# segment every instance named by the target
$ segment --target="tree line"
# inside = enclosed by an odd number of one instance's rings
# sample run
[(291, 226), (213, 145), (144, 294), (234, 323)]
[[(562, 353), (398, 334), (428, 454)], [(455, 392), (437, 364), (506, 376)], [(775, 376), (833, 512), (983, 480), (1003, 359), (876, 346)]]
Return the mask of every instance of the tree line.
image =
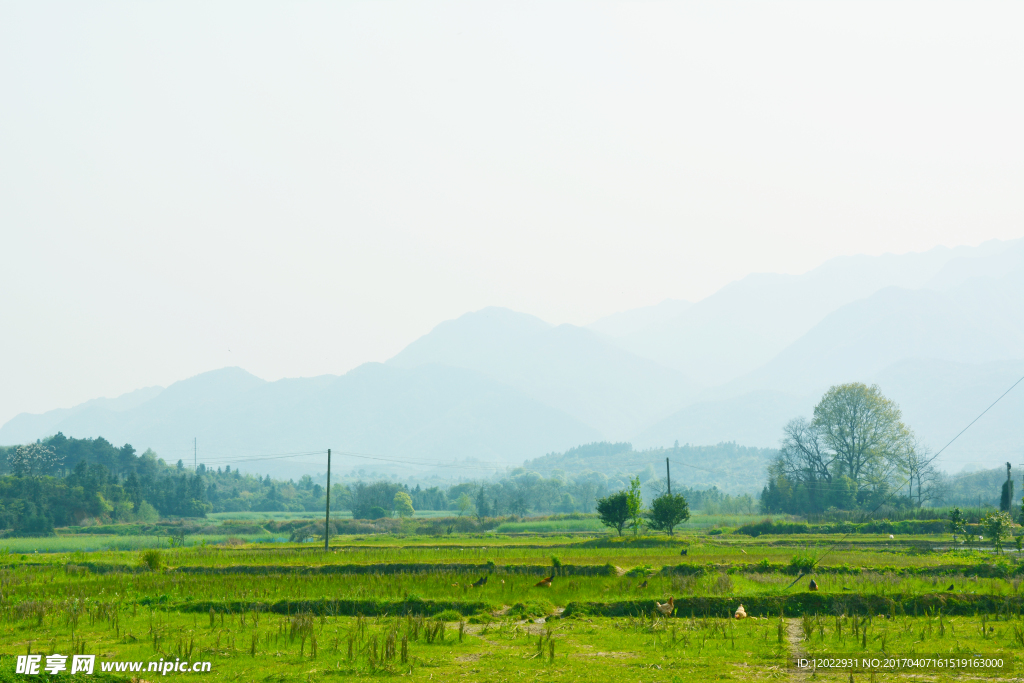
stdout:
[(139, 455), (130, 444), (117, 448), (104, 439), (70, 439), (60, 433), (37, 443), (0, 449), (0, 529), (17, 534), (51, 534), (54, 527), (113, 521), (155, 521), (160, 516), (203, 516), (210, 507), (205, 497), (206, 487), (200, 478), (182, 468), (170, 468), (150, 451)]
[[(296, 481), (283, 481), (226, 467), (214, 469), (200, 463), (194, 472), (180, 461), (171, 466), (150, 449), (140, 454), (129, 444), (118, 447), (101, 437), (86, 439), (69, 438), (60, 433), (33, 444), (0, 448), (0, 532), (23, 535), (52, 533), (54, 527), (111, 523), (152, 522), (162, 517), (203, 517), (209, 512), (322, 511), (326, 502), (324, 487), (307, 475)], [(558, 513), (594, 513), (599, 500), (630, 485), (630, 476), (584, 471), (571, 475), (556, 470), (547, 476), (521, 468), (496, 479), (462, 482), (446, 487), (420, 487), (388, 480), (340, 483), (332, 486), (332, 510), (350, 510), (357, 520), (412, 514), (414, 510), (450, 511), (455, 516), (490, 517)], [(729, 496), (713, 488), (705, 491), (687, 490), (686, 494), (709, 506), (750, 507), (752, 499)], [(646, 470), (636, 477), (647, 500), (663, 495), (664, 481)]]

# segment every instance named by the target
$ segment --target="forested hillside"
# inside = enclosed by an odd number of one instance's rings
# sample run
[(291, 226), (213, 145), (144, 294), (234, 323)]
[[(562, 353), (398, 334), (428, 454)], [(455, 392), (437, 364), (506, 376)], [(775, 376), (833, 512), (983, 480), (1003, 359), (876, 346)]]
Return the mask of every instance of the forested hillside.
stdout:
[(94, 439), (75, 439), (59, 434), (37, 443), (0, 449), (0, 530), (21, 535), (51, 533), (54, 527), (115, 522), (154, 521), (160, 517), (201, 517), (214, 510), (291, 510), (322, 509), (323, 490), (307, 476), (298, 483), (274, 481), (227, 468), (212, 471), (201, 464), (195, 472), (180, 462), (170, 466), (150, 450), (138, 455), (130, 443), (117, 448), (102, 437)]
[(717, 488), (726, 493), (756, 493), (764, 483), (766, 466), (777, 452), (773, 449), (747, 447), (731, 443), (721, 443), (710, 446), (677, 445), (673, 447), (634, 450), (630, 443), (615, 443), (601, 442), (580, 446), (561, 453), (551, 453), (524, 463), (524, 468), (538, 472), (556, 470), (571, 473), (595, 471), (610, 475), (632, 473), (641, 473), (641, 480), (666, 477), (665, 460), (670, 460), (672, 484), (697, 489)]

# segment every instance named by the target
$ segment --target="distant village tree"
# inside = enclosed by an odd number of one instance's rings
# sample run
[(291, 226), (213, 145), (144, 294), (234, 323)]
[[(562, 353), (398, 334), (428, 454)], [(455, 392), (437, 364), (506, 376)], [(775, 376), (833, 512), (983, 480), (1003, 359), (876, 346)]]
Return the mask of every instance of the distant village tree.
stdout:
[(1004, 512), (1010, 512), (1012, 505), (1014, 489), (1014, 484), (1011, 477), (1011, 464), (1006, 462), (1007, 476), (1007, 480), (1002, 484), (1000, 503), (1000, 510)]
[(412, 517), (414, 513), (414, 510), (412, 500), (409, 494), (403, 491), (396, 492), (393, 500), (393, 504), (396, 514), (403, 518)]
[(62, 467), (62, 460), (51, 447), (36, 443), (18, 446), (8, 457), (8, 464), (15, 474), (22, 476), (53, 474)]
[(957, 535), (963, 536), (966, 535), (966, 520), (963, 514), (959, 508), (955, 508), (950, 512), (949, 521), (950, 529), (952, 536), (953, 543), (955, 546)]
[(603, 525), (616, 529), (620, 537), (625, 524), (630, 520), (630, 512), (628, 494), (624, 490), (597, 500), (597, 511)]
[(992, 541), (997, 553), (1002, 553), (1004, 537), (1008, 535), (1012, 526), (1012, 520), (1007, 512), (1002, 511), (989, 513), (982, 521), (982, 525)]
[(473, 508), (473, 504), (471, 499), (466, 493), (462, 493), (457, 500), (456, 505), (459, 513), (458, 517), (461, 517)]
[(688, 520), (690, 515), (688, 504), (683, 495), (666, 493), (653, 500), (649, 514), (649, 525), (652, 529), (668, 531), (669, 535), (674, 535), (674, 527)]
[(634, 536), (638, 535), (644, 520), (644, 516), (640, 477), (638, 476), (630, 478), (630, 486), (627, 492), (627, 502), (630, 526), (633, 531)]
[(492, 515), (491, 507), (485, 495), (485, 489), (483, 485), (481, 485), (475, 501), (475, 505), (478, 521), (490, 516)]

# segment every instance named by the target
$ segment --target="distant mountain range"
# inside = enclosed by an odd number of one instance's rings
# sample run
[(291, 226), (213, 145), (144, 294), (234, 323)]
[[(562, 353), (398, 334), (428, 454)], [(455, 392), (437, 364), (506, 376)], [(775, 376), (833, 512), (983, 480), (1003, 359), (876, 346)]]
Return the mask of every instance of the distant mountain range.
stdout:
[[(385, 363), (368, 363), (344, 375), (265, 382), (235, 367), (209, 372), (164, 388), (154, 387), (39, 415), (20, 414), (0, 428), (0, 444), (23, 443), (61, 431), (72, 437), (98, 436), (155, 450), (170, 461), (191, 454), (192, 437), (199, 439), (201, 460), (332, 448), (351, 454), (342, 466), (406, 471), (412, 462), (462, 462), (460, 476), (601, 440), (631, 441), (635, 449), (730, 442), (752, 447), (774, 447), (787, 419), (808, 413), (830, 384), (852, 381), (875, 382), (902, 406), (907, 421), (927, 447), (938, 450), (1024, 373), (1024, 239), (914, 254), (837, 258), (804, 275), (751, 275), (696, 303), (675, 300), (610, 316), (585, 327), (552, 325), (530, 315), (492, 307), (444, 322)], [(1019, 457), (1024, 446), (1024, 382), (942, 455), (944, 468), (989, 467)], [(319, 462), (268, 458), (253, 468), (276, 473), (323, 470)]]

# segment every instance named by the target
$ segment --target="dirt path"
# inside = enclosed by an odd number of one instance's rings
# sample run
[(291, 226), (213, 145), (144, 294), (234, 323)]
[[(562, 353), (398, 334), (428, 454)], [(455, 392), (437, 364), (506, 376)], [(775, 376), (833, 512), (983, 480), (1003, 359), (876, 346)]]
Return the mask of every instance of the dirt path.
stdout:
[(790, 676), (791, 680), (800, 681), (809, 680), (810, 672), (796, 670), (793, 666), (795, 659), (806, 657), (807, 653), (802, 644), (804, 637), (803, 628), (799, 619), (791, 618), (785, 620), (786, 630), (786, 639), (789, 645), (790, 657), (788, 664), (790, 668)]

